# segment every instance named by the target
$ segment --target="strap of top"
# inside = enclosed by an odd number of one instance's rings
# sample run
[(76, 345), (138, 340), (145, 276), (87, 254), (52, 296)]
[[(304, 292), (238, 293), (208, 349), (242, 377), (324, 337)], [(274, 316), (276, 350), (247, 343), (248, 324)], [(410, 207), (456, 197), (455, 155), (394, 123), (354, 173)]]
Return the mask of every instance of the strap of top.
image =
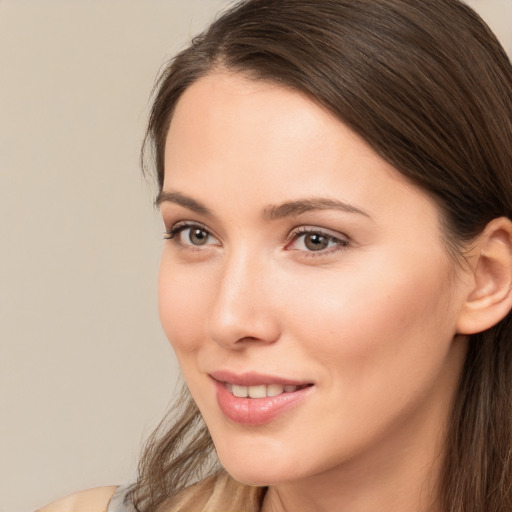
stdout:
[(124, 485), (118, 487), (114, 493), (108, 505), (107, 512), (136, 512), (133, 506), (125, 504), (124, 501), (128, 490), (130, 486), (128, 485)]

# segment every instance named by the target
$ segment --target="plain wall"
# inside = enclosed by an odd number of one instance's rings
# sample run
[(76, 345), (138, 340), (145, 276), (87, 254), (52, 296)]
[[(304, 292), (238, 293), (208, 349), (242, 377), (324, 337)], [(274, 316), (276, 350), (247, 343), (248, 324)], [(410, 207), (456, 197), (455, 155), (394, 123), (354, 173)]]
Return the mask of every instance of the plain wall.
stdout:
[[(138, 164), (138, 153), (147, 114), (149, 93), (160, 66), (203, 26), (227, 0), (0, 0), (0, 489), (0, 512), (19, 512), (32, 509), (81, 488), (132, 481), (142, 441), (165, 413), (176, 383), (177, 367), (158, 323), (156, 299), (156, 274), (163, 230), (152, 207), (153, 191), (142, 179)], [(496, 30), (508, 50), (512, 51), (512, 0), (472, 0), (473, 4)]]
[(156, 276), (163, 229), (152, 206), (153, 190), (142, 180), (138, 158), (152, 85), (161, 64), (186, 43), (225, 2), (214, 0), (61, 0), (0, 0), (0, 511), (7, 512), (30, 510), (78, 489), (132, 481), (142, 440), (164, 414), (174, 389), (177, 371), (169, 346), (160, 330), (156, 301)]

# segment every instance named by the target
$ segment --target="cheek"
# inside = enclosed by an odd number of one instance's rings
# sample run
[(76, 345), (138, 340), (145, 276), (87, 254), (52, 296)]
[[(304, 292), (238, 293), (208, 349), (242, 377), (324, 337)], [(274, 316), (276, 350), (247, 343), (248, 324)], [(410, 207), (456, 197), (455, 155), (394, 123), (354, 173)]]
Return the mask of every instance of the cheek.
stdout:
[(164, 249), (160, 266), (158, 281), (158, 300), (160, 321), (164, 331), (179, 359), (182, 354), (193, 352), (199, 347), (203, 325), (200, 320), (206, 318), (208, 305), (212, 300), (211, 294), (214, 287), (209, 285), (207, 278), (209, 273), (186, 270), (173, 262)]
[(388, 374), (410, 372), (419, 362), (438, 364), (448, 349), (454, 332), (455, 316), (451, 299), (451, 288), (443, 259), (437, 259), (405, 265), (402, 260), (390, 258), (374, 260), (367, 258), (363, 269), (354, 267), (325, 274), (322, 278), (300, 279), (301, 286), (288, 286), (286, 294), (280, 300), (288, 302), (287, 315), (292, 338), (300, 341), (310, 356), (320, 361), (333, 374), (339, 374), (359, 382), (365, 381), (364, 377), (374, 376), (381, 372)]
[[(353, 261), (349, 256), (340, 268), (328, 269), (290, 265), (285, 268), (271, 265), (268, 270), (272, 275), (272, 297), (255, 297), (251, 307), (257, 309), (266, 303), (283, 328), (282, 339), (288, 339), (294, 350), (302, 351), (313, 361), (320, 362), (332, 372), (364, 374), (374, 372), (378, 361), (390, 360), (389, 366), (394, 369), (405, 357), (423, 359), (438, 342), (446, 343), (447, 333), (451, 334), (453, 319), (449, 298), (449, 280), (447, 276), (446, 263), (440, 256), (412, 255), (408, 258), (398, 257), (395, 253), (379, 254), (357, 254)], [(179, 358), (199, 350), (207, 337), (206, 326), (208, 315), (217, 297), (219, 275), (208, 263), (195, 266), (179, 265), (164, 249), (159, 276), (159, 311), (163, 329)]]
[[(298, 288), (289, 287), (287, 294), (289, 307), (286, 314), (290, 349), (300, 345), (299, 361), (308, 361), (313, 375), (318, 376), (319, 395), (322, 399), (311, 414), (312, 418), (324, 417), (325, 439), (340, 439), (336, 442), (328, 441), (334, 454), (337, 446), (357, 450), (373, 439), (380, 439), (412, 414), (425, 408), (433, 418), (439, 418), (436, 407), (443, 408), (448, 397), (446, 371), (453, 337), (454, 307), (451, 298), (451, 289), (442, 266), (425, 264), (409, 270), (388, 260), (386, 276), (379, 277), (374, 272), (340, 272), (322, 280), (310, 279), (307, 295)], [(304, 432), (319, 428), (315, 423), (305, 424)], [(456, 374), (459, 366), (454, 366), (447, 374)]]

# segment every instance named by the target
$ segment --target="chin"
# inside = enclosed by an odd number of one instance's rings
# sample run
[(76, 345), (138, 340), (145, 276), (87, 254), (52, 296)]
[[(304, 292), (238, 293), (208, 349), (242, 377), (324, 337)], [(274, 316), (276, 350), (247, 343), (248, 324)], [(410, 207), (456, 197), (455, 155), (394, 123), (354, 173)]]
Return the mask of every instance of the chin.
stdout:
[(247, 485), (260, 487), (269, 486), (274, 486), (291, 479), (289, 473), (286, 478), (281, 474), (267, 468), (266, 470), (252, 467), (248, 464), (244, 467), (223, 464), (223, 466), (228, 473), (237, 481)]
[(258, 451), (252, 450), (231, 450), (227, 451), (223, 450), (218, 451), (219, 460), (228, 473), (236, 480), (242, 483), (253, 486), (265, 486), (281, 484), (286, 482), (303, 479), (308, 468), (302, 468), (297, 462), (297, 453), (291, 454), (291, 457), (287, 457), (277, 449), (260, 447)]

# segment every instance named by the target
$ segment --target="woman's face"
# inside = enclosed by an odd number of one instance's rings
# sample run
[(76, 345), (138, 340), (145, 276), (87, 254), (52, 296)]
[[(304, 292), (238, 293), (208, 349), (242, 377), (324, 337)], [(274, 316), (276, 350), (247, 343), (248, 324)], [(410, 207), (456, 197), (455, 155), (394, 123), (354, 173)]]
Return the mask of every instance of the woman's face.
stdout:
[(464, 297), (462, 280), (442, 241), (437, 210), (431, 200), (382, 159), (359, 137), (319, 105), (290, 89), (229, 74), (212, 74), (194, 83), (182, 96), (173, 115), (166, 146), (164, 187), (160, 198), (161, 212), (171, 239), (165, 241), (159, 278), (159, 301), (162, 326), (178, 357), (186, 382), (209, 428), (222, 463), (234, 477), (252, 484), (275, 484), (351, 470), (366, 470), (406, 457), (409, 472), (433, 457), (464, 360), (464, 342), (455, 335), (455, 323)]

